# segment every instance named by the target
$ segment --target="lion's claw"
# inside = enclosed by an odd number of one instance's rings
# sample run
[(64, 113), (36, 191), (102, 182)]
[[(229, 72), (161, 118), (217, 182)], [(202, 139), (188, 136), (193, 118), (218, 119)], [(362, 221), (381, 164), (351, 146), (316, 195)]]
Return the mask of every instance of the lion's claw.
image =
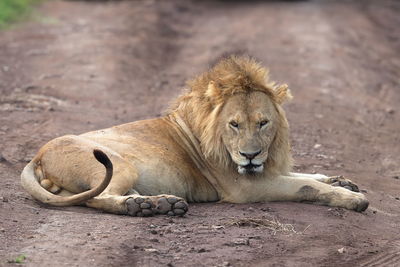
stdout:
[(342, 176), (334, 176), (329, 178), (327, 182), (327, 183), (333, 186), (339, 186), (347, 189), (354, 192), (360, 192), (360, 191), (357, 185), (352, 182), (351, 180), (347, 179)]

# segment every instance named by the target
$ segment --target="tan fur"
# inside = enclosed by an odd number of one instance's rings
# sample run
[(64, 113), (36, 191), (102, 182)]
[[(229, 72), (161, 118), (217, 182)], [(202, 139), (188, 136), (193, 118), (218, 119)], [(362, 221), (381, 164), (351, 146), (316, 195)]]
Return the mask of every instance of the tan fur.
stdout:
[[(164, 117), (151, 120), (139, 121), (76, 136), (67, 136), (54, 139), (44, 146), (24, 171), (22, 178), (24, 187), (36, 198), (49, 204), (60, 203), (59, 196), (49, 194), (48, 190), (57, 194), (60, 188), (64, 203), (71, 205), (85, 202), (88, 206), (114, 213), (138, 216), (156, 213), (182, 215), (188, 209), (183, 200), (175, 201), (180, 197), (190, 202), (225, 201), (235, 203), (270, 201), (309, 201), (361, 211), (368, 207), (368, 202), (362, 194), (329, 185), (330, 181), (327, 176), (290, 173), (292, 162), (290, 151), (288, 122), (281, 104), (290, 99), (291, 95), (287, 85), (277, 85), (269, 80), (267, 70), (251, 58), (233, 56), (221, 61), (210, 70), (188, 82), (188, 87), (174, 103)], [(94, 149), (103, 151), (110, 159), (114, 168), (113, 178), (105, 190), (96, 197), (77, 197), (104, 183), (105, 171), (92, 155)]]

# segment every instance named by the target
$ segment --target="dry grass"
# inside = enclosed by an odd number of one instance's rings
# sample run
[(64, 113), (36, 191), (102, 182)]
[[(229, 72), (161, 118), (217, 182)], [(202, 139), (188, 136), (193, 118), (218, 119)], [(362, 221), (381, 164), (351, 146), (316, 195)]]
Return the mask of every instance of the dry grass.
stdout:
[(275, 218), (269, 219), (265, 217), (259, 218), (255, 218), (247, 217), (245, 218), (231, 218), (229, 219), (231, 220), (226, 223), (228, 225), (242, 227), (258, 227), (265, 228), (271, 231), (273, 235), (280, 233), (289, 235), (294, 234), (302, 234), (308, 229), (310, 225), (307, 226), (304, 230), (299, 232), (295, 228), (292, 224), (286, 224), (282, 223)]

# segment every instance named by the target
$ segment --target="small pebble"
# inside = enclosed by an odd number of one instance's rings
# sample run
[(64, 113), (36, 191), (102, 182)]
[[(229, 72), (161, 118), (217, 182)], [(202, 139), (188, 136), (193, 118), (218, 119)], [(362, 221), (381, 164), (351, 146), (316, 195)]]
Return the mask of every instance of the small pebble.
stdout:
[(149, 232), (152, 234), (157, 234), (159, 232), (153, 229)]
[(159, 251), (157, 249), (151, 248), (148, 248), (144, 249), (144, 251), (152, 253), (156, 253)]

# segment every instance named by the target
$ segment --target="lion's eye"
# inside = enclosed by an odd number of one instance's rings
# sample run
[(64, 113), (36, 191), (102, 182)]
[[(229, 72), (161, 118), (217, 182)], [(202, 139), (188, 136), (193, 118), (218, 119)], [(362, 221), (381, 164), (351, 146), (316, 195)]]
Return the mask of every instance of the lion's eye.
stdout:
[(259, 123), (260, 127), (260, 128), (268, 124), (270, 122), (268, 120), (264, 120)]
[(236, 121), (231, 121), (229, 122), (230, 126), (231, 126), (235, 128), (238, 128), (239, 125), (238, 124)]

